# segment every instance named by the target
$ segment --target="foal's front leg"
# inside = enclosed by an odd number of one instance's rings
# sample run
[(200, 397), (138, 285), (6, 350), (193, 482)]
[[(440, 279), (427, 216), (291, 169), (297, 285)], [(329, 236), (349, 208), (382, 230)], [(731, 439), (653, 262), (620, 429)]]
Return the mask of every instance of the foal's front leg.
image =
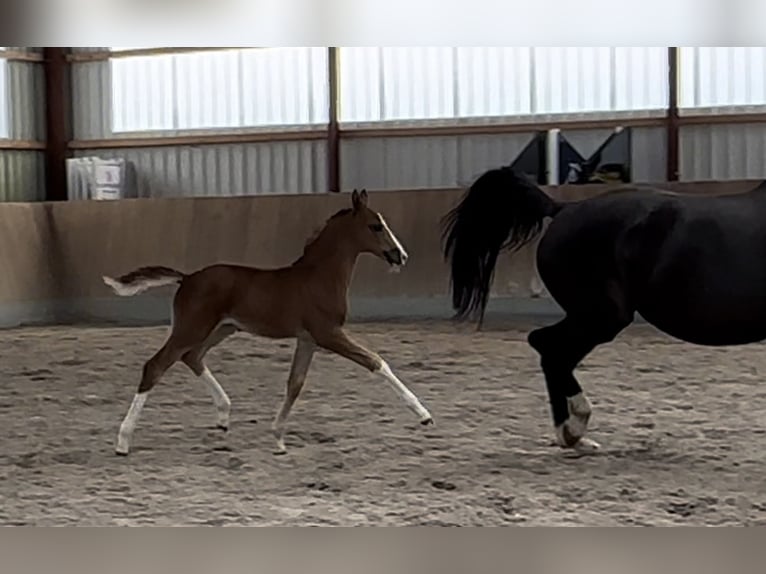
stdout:
[(428, 410), (421, 404), (419, 400), (394, 374), (387, 363), (377, 354), (365, 348), (351, 339), (342, 328), (336, 328), (331, 330), (311, 333), (318, 345), (349, 359), (359, 364), (373, 372), (382, 375), (395, 391), (415, 414), (419, 417), (421, 424), (433, 424), (433, 420)]
[(316, 344), (307, 337), (298, 337), (290, 373), (288, 379), (284, 401), (272, 425), (277, 444), (275, 454), (283, 454), (287, 453), (284, 441), (285, 425), (291, 409), (298, 397), (303, 387), (309, 367), (316, 349)]

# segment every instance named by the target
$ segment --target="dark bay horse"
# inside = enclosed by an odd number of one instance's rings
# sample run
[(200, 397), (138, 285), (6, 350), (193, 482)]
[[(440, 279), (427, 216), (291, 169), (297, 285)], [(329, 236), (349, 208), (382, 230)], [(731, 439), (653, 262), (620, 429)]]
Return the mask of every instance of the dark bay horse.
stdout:
[(276, 442), (276, 454), (284, 454), (286, 450), (284, 439), (286, 423), (291, 409), (301, 392), (315, 351), (323, 348), (357, 363), (385, 380), (423, 424), (432, 424), (432, 417), (416, 396), (398, 379), (384, 359), (353, 340), (344, 329), (348, 307), (348, 291), (358, 256), (363, 253), (373, 254), (388, 263), (393, 271), (406, 264), (408, 254), (381, 215), (367, 207), (367, 191), (354, 191), (351, 195), (351, 207), (339, 211), (329, 218), (319, 233), (308, 241), (302, 256), (291, 265), (276, 269), (263, 269), (238, 265), (215, 264), (189, 274), (165, 267), (144, 267), (117, 278), (104, 277), (104, 281), (120, 296), (131, 296), (153, 287), (180, 284), (173, 298), (173, 317), (170, 335), (164, 344), (145, 364), (137, 391), (120, 427), (116, 447), (117, 454), (128, 455), (132, 436), (150, 390), (157, 384), (165, 372), (178, 361), (185, 363), (208, 388), (217, 410), (217, 425), (224, 430), (228, 429), (231, 402), (226, 393), (206, 365), (204, 359), (209, 350), (237, 331), (275, 339), (295, 338), (296, 345), (282, 405), (275, 418), (272, 427)]
[(550, 223), (539, 241), (536, 257), (539, 275), (550, 294), (566, 314), (560, 322), (530, 332), (528, 342), (539, 354), (548, 392), (557, 441), (563, 447), (573, 447), (585, 451), (596, 450), (599, 445), (585, 436), (592, 409), (572, 371), (598, 345), (610, 342), (633, 321), (636, 312), (660, 330), (682, 341), (709, 346), (742, 345), (766, 339), (766, 182), (747, 193), (721, 196), (687, 196), (652, 188), (619, 190), (576, 202), (559, 203), (510, 168), (491, 169), (478, 177), (459, 203), (443, 220), (444, 253), (451, 267), (452, 302), (459, 318), (484, 315), (498, 255), (503, 249), (516, 250), (540, 236), (549, 217)]

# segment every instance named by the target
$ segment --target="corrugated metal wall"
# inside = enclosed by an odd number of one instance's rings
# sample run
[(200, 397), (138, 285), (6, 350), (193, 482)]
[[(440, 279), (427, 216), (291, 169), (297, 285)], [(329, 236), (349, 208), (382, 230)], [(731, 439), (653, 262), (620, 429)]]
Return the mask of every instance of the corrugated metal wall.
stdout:
[[(400, 137), (365, 139), (349, 139), (342, 142), (341, 168), (343, 188), (365, 187), (383, 189), (451, 188), (466, 186), (485, 170), (510, 163), (530, 141), (534, 134), (515, 133), (502, 135), (483, 135)], [(633, 173), (635, 182), (656, 182), (665, 180), (666, 164), (666, 134), (664, 128), (638, 128), (633, 130)], [(594, 151), (610, 134), (612, 130), (570, 130), (562, 132), (577, 149), (586, 156)]]
[(326, 145), (324, 141), (314, 141), (167, 147), (100, 150), (96, 152), (78, 151), (77, 156), (96, 156), (104, 158), (126, 158), (133, 164), (136, 197), (216, 196), (295, 193), (310, 193), (324, 190), (326, 186)]
[[(318, 192), (325, 190), (327, 167), (326, 143), (318, 141), (119, 149), (77, 152), (77, 156), (121, 157), (130, 160), (135, 167), (136, 197), (211, 196)], [(532, 134), (509, 134), (505, 135), (483, 135), (369, 138), (343, 140), (341, 144), (341, 178), (344, 191), (360, 186), (375, 189), (416, 189), (461, 187), (469, 183), (484, 170), (509, 163), (530, 140)], [(663, 181), (666, 167), (665, 134), (663, 128), (639, 128), (633, 130), (633, 148), (634, 180), (642, 182)], [(584, 155), (595, 149), (609, 134), (610, 130), (565, 131), (566, 135)]]
[(683, 127), (680, 132), (680, 153), (679, 164), (681, 179), (685, 181), (706, 180), (766, 179), (766, 125), (760, 124), (731, 124), (688, 126)]
[[(583, 109), (622, 110), (662, 108), (667, 96), (660, 81), (648, 81), (663, 73), (663, 48), (585, 48), (569, 54), (561, 50), (542, 48), (341, 48), (341, 119), (347, 123), (399, 119), (503, 116), (537, 112), (577, 112)], [(308, 193), (326, 190), (327, 150), (323, 141), (296, 141), (252, 144), (78, 151), (77, 156), (124, 157), (134, 163), (138, 196), (233, 195), (260, 193)], [(379, 189), (452, 187), (465, 185), (485, 169), (507, 163), (529, 142), (530, 134), (405, 137), (343, 138), (341, 145), (341, 188), (363, 187)], [(138, 136), (112, 130), (112, 72), (109, 62), (78, 62), (73, 65), (74, 139), (81, 141)], [(634, 172), (640, 182), (664, 179), (665, 143), (661, 129), (640, 129), (635, 132)], [(566, 133), (586, 153), (597, 146), (609, 133), (603, 130)], [(163, 128), (177, 127), (178, 114), (167, 111), (152, 118), (135, 118), (136, 122)], [(296, 59), (286, 72), (264, 67), (260, 72), (286, 86), (286, 75), (309, 70)], [(609, 64), (607, 77), (597, 85), (598, 102), (584, 97), (586, 82), (597, 83), (600, 60)], [(548, 84), (530, 73), (535, 59), (539, 60), (536, 69), (550, 72)], [(179, 129), (164, 129), (140, 135), (174, 135), (189, 133)], [(557, 69), (565, 75), (558, 82), (551, 81)], [(141, 67), (138, 61), (120, 66)], [(224, 76), (218, 80), (224, 85), (231, 83)], [(528, 90), (519, 90), (521, 80)], [(223, 127), (205, 133), (223, 132)]]
[[(136, 195), (144, 197), (202, 196), (286, 193), (309, 193), (325, 191), (327, 168), (326, 143), (320, 139), (239, 144), (86, 150), (78, 150), (76, 156), (121, 157), (132, 161), (135, 172)], [(73, 95), (73, 137), (81, 143), (90, 140), (188, 134), (194, 131), (174, 128), (177, 113), (155, 117), (158, 126), (172, 128), (150, 132), (114, 132), (112, 128), (112, 70), (108, 61), (74, 62), (72, 73)], [(327, 108), (326, 98), (310, 104), (305, 97), (306, 110), (316, 110), (313, 120), (321, 119)], [(299, 75), (298, 64), (304, 64), (316, 74), (317, 60), (295, 57), (290, 72)], [(196, 106), (194, 116), (182, 125), (193, 127), (205, 118), (205, 106)], [(122, 127), (147, 123), (139, 109), (134, 116), (122, 118)], [(275, 84), (282, 73), (282, 85), (292, 84), (285, 79), (285, 70), (270, 69), (266, 71), (275, 75)], [(230, 133), (230, 129), (223, 126), (216, 129), (204, 129), (205, 134)], [(243, 106), (243, 113), (259, 115), (260, 111)], [(319, 66), (326, 70), (326, 60), (319, 58)], [(253, 92), (262, 95), (263, 89), (253, 87)], [(304, 77), (295, 81), (302, 85), (306, 83)], [(122, 70), (122, 75), (139, 71)], [(240, 84), (248, 78), (238, 78)], [(270, 97), (272, 103), (280, 98)], [(141, 94), (133, 94), (130, 98), (136, 98)]]
[[(736, 112), (766, 112), (766, 47), (691, 47), (681, 48), (680, 85), (680, 111), (682, 115), (691, 112), (713, 115)], [(683, 126), (680, 131), (679, 161), (680, 179), (687, 181), (701, 180), (766, 179), (766, 123), (734, 123), (727, 124)]]
[(111, 128), (111, 80), (108, 62), (73, 62), (71, 78), (72, 90), (72, 135), (75, 140), (82, 140), (103, 139), (112, 137)]
[[(404, 48), (342, 48), (341, 53), (341, 119), (346, 127), (378, 121), (409, 122), (414, 117), (451, 121), (456, 117), (510, 117), (515, 114), (625, 110), (638, 116), (665, 106), (665, 48), (581, 48), (568, 53), (556, 48), (432, 48), (410, 51)], [(126, 157), (135, 163), (139, 196), (219, 195), (322, 192), (326, 186), (327, 151), (323, 141), (296, 141), (252, 144), (78, 151), (79, 156)], [(341, 180), (343, 190), (363, 186), (376, 189), (450, 187), (463, 185), (487, 168), (506, 163), (528, 142), (530, 134), (495, 135), (344, 138), (341, 144)], [(682, 48), (681, 113), (704, 106), (747, 106), (748, 110), (766, 106), (763, 67), (766, 57), (765, 48)], [(682, 127), (680, 172), (682, 180), (766, 177), (766, 124), (750, 124)], [(73, 65), (74, 138), (81, 141), (138, 135), (112, 132), (111, 72), (109, 62), (79, 62)], [(666, 136), (663, 127), (633, 129), (633, 177), (640, 182), (664, 181), (666, 168)], [(609, 135), (606, 130), (564, 132), (584, 154)], [(187, 133), (178, 129), (161, 135)]]
[(460, 136), (351, 139), (342, 142), (341, 155), (341, 177), (344, 189), (358, 188), (388, 189), (453, 188), (467, 183), (481, 170), (509, 163), (529, 142), (532, 134), (485, 135)]
[[(34, 62), (8, 61), (6, 78), (7, 82), (8, 128), (8, 137), (12, 140), (41, 141), (45, 140), (44, 109), (44, 79), (42, 65)], [(45, 196), (44, 157), (42, 151), (26, 150), (0, 150), (0, 201), (31, 201), (42, 200)]]
[(0, 150), (0, 201), (12, 202), (42, 201), (45, 197), (45, 185), (44, 158), (42, 152), (15, 150)]

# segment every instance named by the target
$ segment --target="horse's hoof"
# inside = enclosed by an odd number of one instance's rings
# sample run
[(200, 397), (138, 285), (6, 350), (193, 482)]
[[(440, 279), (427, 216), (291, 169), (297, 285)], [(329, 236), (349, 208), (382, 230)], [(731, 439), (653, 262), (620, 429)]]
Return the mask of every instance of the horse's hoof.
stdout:
[(229, 428), (228, 425), (221, 424), (217, 424), (219, 425), (216, 425), (216, 428), (223, 431), (224, 432), (228, 432)]
[(573, 449), (582, 454), (589, 454), (594, 453), (600, 450), (601, 448), (600, 444), (593, 440), (586, 437), (583, 437), (578, 441), (574, 444)]
[(429, 417), (420, 421), (420, 424), (424, 426), (430, 425), (434, 425), (433, 418), (429, 416)]
[(570, 418), (564, 423), (563, 434), (567, 446), (572, 446), (586, 434), (587, 430), (587, 420), (577, 416), (570, 416)]
[(286, 446), (283, 438), (275, 431), (276, 437), (276, 443), (275, 448), (272, 455), (278, 456), (287, 454)]
[(573, 448), (577, 442), (582, 439), (583, 434), (577, 433), (573, 433), (568, 421), (556, 428), (556, 435), (558, 444), (563, 448)]
[(123, 437), (119, 437), (114, 446), (116, 454), (122, 456), (127, 456), (130, 450), (130, 444), (128, 440)]

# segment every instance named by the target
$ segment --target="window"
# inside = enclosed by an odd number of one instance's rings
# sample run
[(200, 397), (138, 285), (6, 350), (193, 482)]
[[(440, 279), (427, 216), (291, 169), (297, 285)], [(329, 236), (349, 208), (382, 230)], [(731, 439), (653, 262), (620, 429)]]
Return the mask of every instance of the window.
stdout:
[(112, 58), (111, 63), (112, 85), (112, 122), (114, 133), (136, 131), (226, 129), (250, 127), (304, 126), (328, 123), (327, 52), (325, 48), (266, 48), (195, 52), (177, 54), (143, 55)]
[(538, 114), (663, 110), (667, 105), (667, 48), (603, 48), (458, 47), (452, 48), (341, 48), (341, 122), (531, 115)]
[(766, 47), (692, 47), (680, 49), (680, 83), (679, 108), (686, 108), (760, 106), (766, 105)]
[[(8, 95), (8, 60), (0, 57), (0, 138), (10, 138), (10, 128), (9, 124), (10, 106)], [(1, 52), (7, 48), (3, 47), (0, 50)]]

